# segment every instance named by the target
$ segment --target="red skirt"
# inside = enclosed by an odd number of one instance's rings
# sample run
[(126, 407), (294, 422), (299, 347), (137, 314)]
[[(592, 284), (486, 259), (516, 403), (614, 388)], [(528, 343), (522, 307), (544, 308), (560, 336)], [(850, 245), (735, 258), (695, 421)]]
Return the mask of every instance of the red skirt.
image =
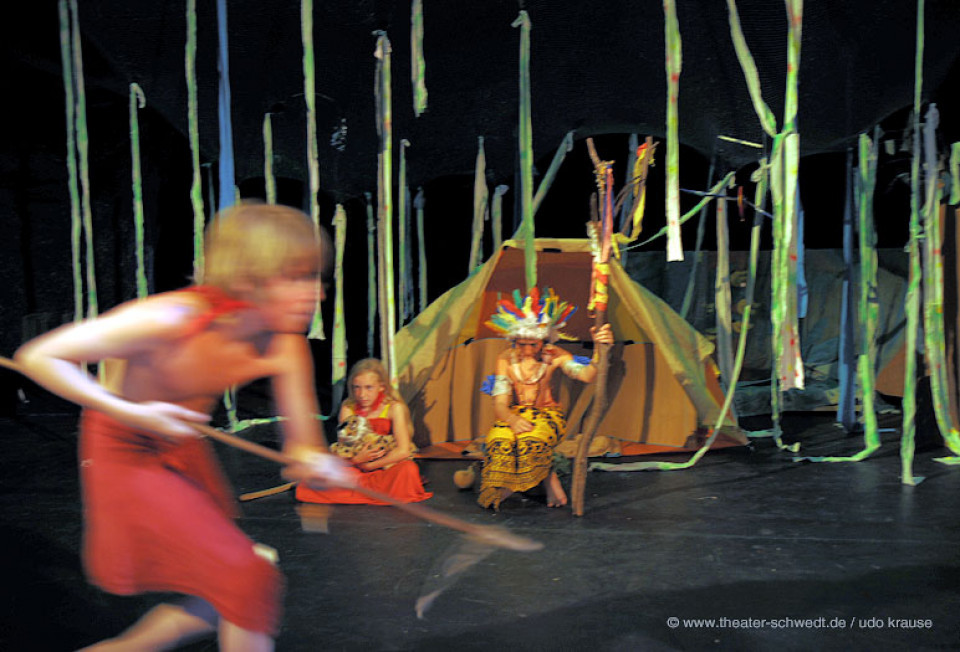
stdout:
[[(364, 472), (354, 468), (348, 470), (356, 475), (358, 485), (388, 495), (398, 501), (406, 503), (418, 502), (431, 498), (433, 494), (424, 490), (416, 463), (408, 459), (387, 468)], [(301, 484), (296, 487), (296, 498), (301, 501), (314, 503), (337, 504), (366, 504), (383, 505), (388, 503), (370, 498), (351, 489), (338, 489), (316, 490)]]
[(110, 593), (129, 595), (153, 591), (183, 593), (209, 601), (223, 619), (247, 630), (275, 635), (278, 629), (284, 588), (282, 576), (274, 565), (254, 552), (254, 543), (232, 521), (240, 513), (210, 444), (206, 440), (191, 438), (175, 444), (137, 431), (101, 413), (85, 409), (81, 424), (80, 459), (84, 517), (83, 563), (89, 580)]

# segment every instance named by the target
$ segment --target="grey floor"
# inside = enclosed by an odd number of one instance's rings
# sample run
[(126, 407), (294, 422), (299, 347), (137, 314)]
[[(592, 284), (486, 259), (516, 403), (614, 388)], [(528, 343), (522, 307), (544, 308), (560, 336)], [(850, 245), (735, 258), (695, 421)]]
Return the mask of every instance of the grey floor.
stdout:
[[(288, 581), (283, 628), (276, 644), (280, 651), (347, 650), (841, 650), (960, 649), (960, 469), (932, 461), (948, 452), (934, 442), (918, 453), (914, 471), (926, 479), (915, 488), (901, 485), (896, 414), (884, 417), (883, 448), (866, 462), (838, 464), (799, 463), (762, 438), (751, 447), (713, 452), (688, 471), (589, 474), (585, 516), (547, 508), (541, 495), (513, 498), (497, 513), (479, 510), (473, 493), (456, 489), (451, 477), (466, 461), (424, 461), (420, 465), (435, 495), (426, 504), (475, 523), (502, 525), (545, 544), (536, 554), (497, 550), (461, 574), (420, 620), (414, 611), (417, 597), (433, 588), (442, 563), (463, 549), (459, 535), (387, 507), (339, 506), (333, 511), (327, 535), (303, 532), (290, 493), (245, 503), (244, 531), (277, 549)], [(119, 632), (164, 596), (114, 597), (85, 583), (78, 560), (81, 519), (75, 464), (75, 415), (67, 414), (0, 418), (4, 457), (0, 485), (2, 596), (0, 603), (0, 650), (71, 650)], [(848, 454), (861, 449), (862, 439), (839, 431), (829, 414), (785, 414), (785, 436), (811, 455)], [(223, 463), (239, 494), (279, 484), (275, 467), (245, 453), (221, 449)], [(264, 427), (246, 435), (270, 445), (275, 433)], [(191, 644), (189, 650), (216, 650), (213, 640)]]

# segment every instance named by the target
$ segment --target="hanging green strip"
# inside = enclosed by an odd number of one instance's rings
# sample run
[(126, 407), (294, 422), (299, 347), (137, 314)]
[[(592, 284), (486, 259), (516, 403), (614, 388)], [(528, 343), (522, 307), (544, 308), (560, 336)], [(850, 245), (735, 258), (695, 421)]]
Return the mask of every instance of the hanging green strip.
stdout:
[(428, 303), (427, 284), (427, 264), (425, 244), (424, 225), (424, 216), (425, 200), (422, 186), (420, 187), (414, 200), (414, 205), (416, 212), (416, 223), (418, 243), (419, 302), (419, 312), (423, 312), (427, 307)]
[(799, 135), (796, 130), (797, 95), (802, 25), (802, 0), (786, 0), (788, 23), (788, 64), (783, 129), (777, 134), (773, 114), (763, 100), (757, 68), (744, 38), (734, 0), (727, 0), (731, 37), (757, 114), (764, 132), (773, 137), (770, 186), (774, 201), (773, 250), (771, 261), (771, 338), (774, 359), (771, 380), (772, 435), (778, 447), (796, 452), (798, 444), (787, 447), (781, 442), (781, 394), (787, 389), (804, 387), (803, 364), (800, 354), (796, 291), (798, 239), (797, 183), (799, 153)]
[[(309, 189), (310, 215), (318, 229), (320, 224), (319, 215), (319, 201), (320, 179), (316, 116), (315, 63), (313, 37), (313, 0), (301, 0), (301, 33), (303, 48), (302, 64), (304, 80), (304, 95), (306, 107), (307, 156)], [(325, 339), (320, 301), (318, 300), (308, 335), (310, 339)]]
[(519, 65), (519, 124), (518, 128), (521, 177), (521, 213), (522, 219), (518, 236), (524, 241), (525, 283), (527, 291), (536, 286), (537, 279), (533, 201), (533, 161), (530, 70), (530, 35), (532, 24), (526, 11), (521, 10), (517, 19), (511, 25), (521, 28)]
[(405, 185), (401, 188), (401, 196), (400, 201), (404, 207), (404, 219), (401, 226), (401, 236), (405, 243), (403, 254), (399, 264), (402, 265), (402, 272), (406, 280), (404, 288), (402, 322), (406, 325), (416, 314), (414, 292), (413, 258), (412, 253), (413, 247), (412, 222), (412, 202), (409, 187)]
[(80, 33), (76, 0), (69, 0), (71, 26), (70, 35), (74, 73), (73, 77), (76, 87), (76, 109), (75, 113), (76, 127), (76, 142), (78, 154), (82, 222), (84, 231), (87, 295), (87, 315), (90, 319), (98, 315), (97, 295), (95, 273), (94, 249), (89, 174), (89, 142), (86, 115), (85, 86), (83, 70)]
[(876, 178), (877, 158), (877, 143), (880, 138), (880, 129), (876, 127), (873, 140), (864, 133), (859, 136), (859, 190), (858, 225), (860, 264), (860, 288), (859, 309), (861, 326), (860, 341), (860, 352), (857, 365), (858, 383), (861, 389), (862, 415), (864, 431), (864, 449), (851, 456), (797, 457), (796, 461), (831, 462), (860, 461), (875, 452), (880, 446), (875, 407), (875, 380), (876, 338), (879, 309), (877, 294), (877, 282), (878, 264), (876, 248), (876, 235), (873, 216), (873, 202)]
[(787, 448), (781, 441), (781, 397), (786, 390), (804, 387), (804, 372), (799, 347), (799, 333), (797, 313), (798, 218), (797, 205), (797, 182), (799, 151), (799, 135), (796, 131), (797, 90), (802, 3), (791, 0), (786, 0), (789, 23), (787, 85), (783, 129), (774, 139), (772, 162), (773, 170), (771, 189), (774, 200), (774, 248), (771, 272), (773, 290), (771, 317), (773, 334), (774, 360), (771, 389), (771, 398), (774, 439), (781, 449), (797, 450), (797, 444)]
[(510, 188), (506, 185), (499, 185), (495, 188), (493, 198), (491, 204), (491, 214), (493, 246), (493, 251), (498, 252), (502, 245), (503, 240), (502, 223), (502, 212), (503, 196)]
[(960, 142), (954, 142), (951, 147), (951, 151), (949, 163), (951, 179), (951, 195), (949, 200), (949, 204), (954, 206), (960, 203)]
[(771, 307), (770, 311), (771, 331), (771, 343), (773, 351), (773, 361), (771, 377), (771, 403), (772, 435), (778, 447), (783, 449), (781, 421), (782, 412), (781, 397), (785, 378), (783, 372), (784, 359), (783, 326), (786, 316), (785, 305), (783, 301), (783, 286), (785, 282), (785, 258), (784, 253), (787, 249), (785, 241), (783, 211), (783, 133), (774, 137), (772, 158), (771, 192), (774, 204), (773, 235), (773, 250), (771, 254)]
[(682, 47), (675, 0), (663, 0), (665, 19), (666, 70), (667, 78), (667, 105), (666, 109), (667, 149), (666, 194), (667, 228), (667, 261), (683, 261), (683, 251), (680, 230), (679, 165), (679, 142), (678, 111), (679, 78), (682, 70)]
[(338, 396), (342, 397), (346, 375), (347, 357), (347, 349), (345, 332), (343, 279), (343, 264), (346, 236), (347, 223), (345, 210), (342, 204), (337, 204), (333, 220), (335, 234), (335, 251), (334, 274), (335, 289), (333, 333), (332, 340), (332, 383), (334, 390), (334, 399), (331, 409), (331, 414), (335, 413), (339, 403)]
[(619, 205), (617, 233), (621, 235), (630, 234), (631, 219), (633, 204), (639, 189), (635, 180), (635, 167), (637, 163), (637, 156), (639, 141), (637, 134), (631, 133), (628, 138), (627, 153), (627, 161), (624, 171), (624, 188), (631, 187), (631, 192), (621, 191), (622, 197), (619, 201)]
[(853, 249), (854, 231), (854, 191), (853, 154), (852, 149), (848, 149), (846, 157), (845, 172), (845, 191), (842, 228), (843, 234), (842, 248), (844, 269), (842, 274), (840, 330), (838, 357), (838, 404), (836, 420), (848, 434), (852, 432), (857, 421), (856, 406), (856, 386), (854, 373), (856, 356), (855, 349), (854, 309), (855, 294)]
[(733, 353), (732, 348), (732, 316), (730, 275), (729, 231), (727, 221), (726, 200), (722, 198), (716, 204), (716, 237), (717, 257), (714, 292), (717, 360), (723, 382), (729, 389), (732, 376)]
[[(942, 185), (940, 181), (940, 167), (936, 149), (936, 131), (939, 124), (939, 113), (934, 104), (927, 111), (924, 132), (925, 194), (924, 217), (924, 309), (923, 313), (924, 333), (924, 346), (936, 420), (941, 434), (947, 446), (956, 456), (960, 456), (960, 435), (951, 420), (948, 407), (945, 348), (945, 340), (943, 314), (943, 275), (940, 213), (942, 202)], [(960, 464), (960, 457), (936, 459), (942, 464)]]
[(415, 116), (419, 117), (427, 108), (427, 99), (428, 95), (425, 83), (425, 63), (423, 53), (423, 39), (424, 33), (422, 0), (413, 0), (411, 11), (411, 72), (413, 88), (413, 99)]
[(861, 279), (860, 311), (863, 316), (863, 328), (861, 344), (861, 354), (858, 360), (858, 378), (862, 393), (865, 449), (858, 455), (865, 457), (877, 449), (879, 445), (875, 405), (875, 381), (876, 335), (879, 312), (877, 296), (877, 276), (878, 266), (873, 208), (877, 162), (877, 145), (881, 131), (876, 127), (873, 141), (865, 134), (861, 134), (859, 143), (861, 184), (859, 234), (860, 245)]
[(475, 164), (475, 169), (473, 203), (473, 214), (471, 246), (468, 264), (468, 275), (473, 273), (480, 265), (482, 261), (482, 245), (489, 194), (486, 179), (486, 162), (483, 136), (478, 136), (478, 149)]
[[(702, 245), (705, 234), (706, 218), (707, 212), (704, 204), (704, 208), (700, 211), (694, 251), (694, 257), (680, 312), (681, 316), (686, 319), (692, 305), (693, 297), (696, 284), (697, 272), (703, 257)], [(716, 151), (713, 152), (708, 172), (707, 186), (713, 183), (713, 178), (715, 173), (716, 159)]]
[(772, 112), (763, 100), (758, 71), (755, 62), (747, 45), (741, 28), (735, 0), (727, 0), (728, 10), (728, 17), (731, 34), (738, 60), (741, 66), (752, 102), (763, 129), (768, 136), (773, 137), (777, 134), (776, 120)]
[(788, 36), (788, 58), (786, 92), (783, 128), (783, 201), (782, 212), (784, 244), (781, 261), (785, 274), (784, 282), (780, 288), (782, 305), (784, 309), (783, 332), (783, 352), (781, 375), (781, 391), (794, 388), (803, 389), (805, 383), (804, 370), (800, 349), (800, 337), (798, 321), (798, 290), (799, 240), (802, 235), (799, 228), (798, 195), (799, 145), (800, 137), (796, 127), (796, 123), (802, 18), (802, 0), (786, 0), (789, 25)]
[(61, 59), (65, 94), (66, 136), (67, 141), (66, 156), (71, 213), (71, 246), (74, 292), (74, 321), (82, 320), (84, 311), (83, 288), (83, 277), (81, 259), (81, 237), (82, 229), (77, 161), (74, 86), (69, 16), (66, 0), (60, 0), (58, 5), (59, 11), (61, 50)]
[(205, 218), (202, 191), (198, 118), (198, 109), (196, 69), (197, 30), (196, 13), (196, 0), (187, 0), (186, 13), (187, 31), (185, 49), (185, 72), (188, 101), (188, 131), (193, 173), (190, 194), (194, 218), (194, 277), (198, 282), (202, 280), (202, 274), (204, 267), (204, 236)]
[(137, 297), (141, 299), (148, 295), (148, 289), (145, 271), (144, 243), (144, 210), (143, 205), (138, 110), (145, 106), (145, 95), (137, 83), (130, 83), (129, 115), (131, 146), (132, 180), (133, 208), (135, 232)]
[(401, 139), (399, 153), (400, 165), (399, 163), (398, 190), (399, 196), (397, 204), (398, 238), (398, 279), (399, 311), (401, 327), (412, 314), (412, 306), (409, 300), (412, 280), (409, 275), (410, 270), (407, 264), (409, 256), (409, 215), (407, 198), (406, 161), (405, 152), (410, 143), (407, 139)]
[(909, 261), (908, 284), (905, 303), (906, 317), (904, 387), (902, 406), (902, 422), (900, 447), (901, 463), (901, 483), (913, 486), (924, 478), (915, 478), (912, 470), (915, 449), (917, 365), (917, 344), (919, 331), (921, 298), (920, 294), (921, 268), (920, 242), (923, 237), (920, 222), (920, 170), (921, 158), (920, 115), (922, 103), (922, 81), (925, 21), (925, 0), (918, 0), (916, 34), (914, 99), (912, 117), (912, 150), (910, 184), (910, 211), (908, 253)]
[[(747, 334), (749, 330), (754, 296), (761, 229), (764, 217), (761, 210), (757, 210), (752, 228), (748, 274), (745, 302), (736, 356), (725, 394), (725, 399), (709, 436), (699, 450), (687, 462), (640, 462), (620, 464), (593, 463), (589, 466), (590, 470), (623, 472), (632, 471), (659, 470), (663, 471), (687, 469), (695, 465), (710, 448), (721, 431), (732, 404), (737, 384), (745, 356)], [(755, 207), (762, 207), (766, 191), (766, 182), (769, 171), (766, 159), (762, 159), (754, 180), (757, 182)]]
[(376, 329), (377, 309), (377, 270), (376, 225), (373, 214), (372, 196), (369, 192), (365, 192), (367, 227), (367, 269), (368, 273), (367, 340), (367, 357), (374, 357), (374, 334)]
[(264, 173), (266, 202), (271, 205), (276, 203), (276, 182), (274, 170), (274, 152), (273, 143), (272, 114), (268, 112), (264, 116), (262, 131), (264, 146)]
[[(701, 209), (715, 199), (720, 192), (729, 185), (735, 176), (735, 172), (729, 172), (722, 180), (712, 187), (692, 209), (682, 215), (678, 221), (680, 225), (684, 224), (688, 220), (699, 213)], [(624, 247), (625, 250), (632, 250), (643, 246), (667, 234), (667, 227), (663, 227), (655, 234), (643, 241)]]
[(240, 422), (238, 418), (237, 407), (237, 387), (233, 386), (225, 389), (222, 397), (229, 427), (229, 431), (235, 433), (240, 432), (241, 428)]
[(557, 149), (549, 167), (547, 171), (542, 178), (535, 195), (533, 199), (532, 211), (535, 216), (545, 196), (552, 184), (560, 167), (566, 156), (573, 148), (573, 141), (574, 131), (569, 131), (564, 137), (560, 145)]
[(398, 383), (394, 345), (395, 316), (396, 312), (394, 292), (392, 214), (393, 210), (392, 182), (392, 109), (391, 74), (391, 44), (385, 32), (378, 30), (375, 56), (377, 60), (376, 69), (375, 90), (377, 113), (377, 130), (380, 139), (378, 193), (378, 223), (380, 272), (379, 277), (379, 287), (381, 326), (381, 357), (387, 368), (391, 383), (395, 388)]
[[(911, 207), (908, 249), (909, 267), (905, 306), (906, 315), (904, 389), (902, 405), (902, 420), (900, 449), (901, 461), (901, 483), (913, 486), (923, 478), (914, 478), (912, 467), (915, 449), (916, 414), (917, 358), (917, 347), (920, 318), (920, 291), (921, 275), (920, 242), (921, 236), (919, 213), (919, 138), (914, 138), (915, 149), (911, 167)], [(918, 133), (919, 114), (917, 111), (914, 123), (915, 129), (914, 133)]]

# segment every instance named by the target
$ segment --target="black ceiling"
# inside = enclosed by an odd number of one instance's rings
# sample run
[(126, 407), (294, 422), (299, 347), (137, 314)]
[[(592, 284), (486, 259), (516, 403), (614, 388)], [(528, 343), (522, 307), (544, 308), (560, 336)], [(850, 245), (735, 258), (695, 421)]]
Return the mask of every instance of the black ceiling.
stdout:
[[(337, 199), (375, 190), (377, 141), (374, 104), (375, 30), (385, 30), (392, 41), (394, 146), (406, 138), (410, 183), (415, 186), (441, 176), (472, 173), (479, 135), (484, 137), (491, 181), (513, 180), (516, 157), (519, 30), (511, 26), (523, 4), (533, 24), (531, 65), (534, 148), (537, 158), (548, 157), (570, 129), (579, 137), (608, 133), (665, 134), (664, 20), (662, 4), (653, 0), (562, 1), (556, 0), (424, 0), (426, 81), (430, 106), (421, 118), (414, 117), (410, 76), (410, 1), (368, 0), (316, 1), (314, 11), (317, 105), (322, 187)], [(913, 103), (916, 4), (905, 0), (812, 0), (804, 6), (798, 125), (804, 154), (841, 150), (859, 133)], [(229, 0), (228, 9), (233, 131), (238, 182), (263, 175), (262, 121), (272, 111), (278, 176), (305, 179), (305, 119), (299, 1)], [(83, 0), (79, 4), (86, 81), (90, 96), (125, 102), (131, 81), (143, 87), (149, 109), (186, 135), (187, 97), (184, 76), (185, 2), (126, 0)], [(734, 170), (755, 161), (757, 150), (717, 140), (718, 134), (758, 142), (763, 138), (731, 40), (726, 5), (722, 0), (677, 1), (683, 48), (683, 70), (680, 80), (680, 142)], [(4, 22), (4, 57), (10, 78), (29, 87), (6, 89), (7, 101), (29, 106), (31, 97), (62, 98), (56, 3), (47, 0), (24, 5)], [(948, 140), (956, 140), (956, 103), (943, 91), (958, 81), (960, 6), (955, 0), (926, 0), (924, 100), (938, 101), (945, 116), (941, 130)], [(759, 69), (765, 100), (779, 120), (782, 114), (786, 71), (786, 14), (784, 4), (773, 0), (741, 0), (738, 4), (743, 30)], [(204, 160), (215, 160), (219, 151), (217, 121), (216, 6), (212, 0), (198, 0), (198, 60), (200, 136)], [(35, 112), (6, 107), (5, 122), (28, 121)], [(346, 124), (346, 141), (335, 148), (330, 135)]]

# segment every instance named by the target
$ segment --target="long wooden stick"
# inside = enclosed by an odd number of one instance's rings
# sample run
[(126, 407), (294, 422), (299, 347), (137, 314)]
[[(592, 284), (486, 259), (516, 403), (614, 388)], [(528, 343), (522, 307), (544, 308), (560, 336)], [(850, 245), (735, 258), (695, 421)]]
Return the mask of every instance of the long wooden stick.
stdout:
[[(604, 343), (596, 343), (597, 356), (597, 374), (594, 380), (595, 392), (591, 413), (582, 431), (573, 465), (571, 489), (571, 506), (574, 516), (582, 516), (584, 511), (585, 489), (589, 447), (597, 431), (602, 417), (606, 411), (607, 396), (606, 391), (608, 372), (608, 351), (611, 345)], [(600, 176), (604, 168), (604, 162), (600, 159), (591, 137), (587, 141), (588, 151), (598, 176), (598, 213), (595, 217), (595, 234), (599, 244), (603, 237), (602, 233), (604, 214), (608, 198), (605, 196), (606, 190)], [(594, 322), (597, 329), (606, 324), (606, 308), (605, 304), (595, 309)], [(594, 259), (594, 269), (597, 262), (608, 262)]]
[[(366, 496), (402, 510), (424, 520), (460, 531), (488, 544), (520, 551), (532, 551), (542, 549), (541, 543), (516, 535), (501, 527), (473, 524), (453, 516), (419, 504), (401, 502), (388, 495), (357, 485), (346, 487)], [(197, 424), (190, 424), (205, 436), (264, 458), (285, 465), (297, 463), (295, 459), (283, 453), (208, 426)]]
[[(543, 544), (534, 540), (514, 534), (504, 527), (473, 524), (448, 514), (419, 504), (403, 503), (388, 495), (357, 485), (346, 487), (366, 496), (404, 511), (418, 518), (462, 532), (479, 541), (493, 546), (526, 552), (543, 549)], [(199, 434), (285, 466), (298, 463), (299, 461), (283, 453), (206, 425), (189, 423)], [(21, 366), (12, 360), (0, 356), (0, 366), (23, 373)]]

